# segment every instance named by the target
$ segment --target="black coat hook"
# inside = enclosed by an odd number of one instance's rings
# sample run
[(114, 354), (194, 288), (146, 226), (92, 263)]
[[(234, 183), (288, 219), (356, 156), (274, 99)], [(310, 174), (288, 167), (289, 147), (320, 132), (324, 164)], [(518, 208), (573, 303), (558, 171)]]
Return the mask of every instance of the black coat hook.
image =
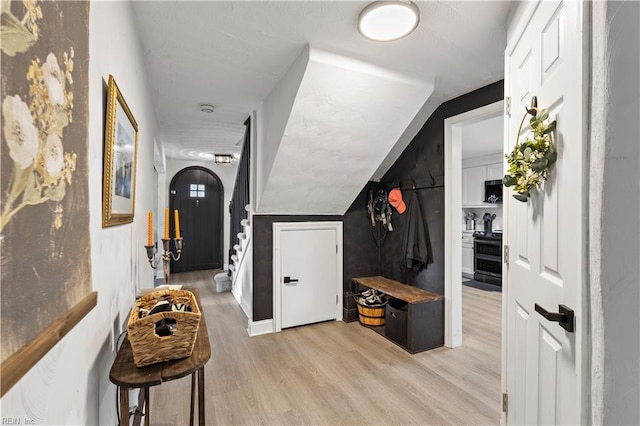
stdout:
[(431, 170), (429, 170), (429, 174), (430, 178), (431, 186), (435, 186), (436, 185), (436, 181), (433, 175)]

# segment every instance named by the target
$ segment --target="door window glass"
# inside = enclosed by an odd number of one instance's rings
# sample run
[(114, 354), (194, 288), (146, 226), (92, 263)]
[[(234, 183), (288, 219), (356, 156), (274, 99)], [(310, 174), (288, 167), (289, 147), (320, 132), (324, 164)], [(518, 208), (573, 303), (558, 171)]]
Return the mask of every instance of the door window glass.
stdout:
[(193, 198), (204, 198), (205, 196), (205, 185), (203, 184), (190, 184), (190, 197)]

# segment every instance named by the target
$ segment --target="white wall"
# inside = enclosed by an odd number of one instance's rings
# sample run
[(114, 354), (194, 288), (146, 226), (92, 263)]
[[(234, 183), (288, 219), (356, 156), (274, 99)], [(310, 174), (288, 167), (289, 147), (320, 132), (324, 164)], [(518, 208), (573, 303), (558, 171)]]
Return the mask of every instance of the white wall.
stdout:
[(484, 227), (483, 216), (485, 213), (496, 214), (496, 217), (492, 224), (492, 231), (499, 231), (503, 230), (503, 213), (502, 204), (498, 204), (498, 208), (462, 208), (462, 229), (466, 231), (465, 215), (467, 212), (471, 212), (475, 213), (476, 217), (476, 231), (484, 231)]
[[(503, 152), (503, 137), (504, 115), (500, 115), (471, 124), (462, 126), (461, 130), (462, 134), (462, 159), (465, 160)], [(500, 160), (504, 159), (501, 154)]]
[(165, 190), (162, 196), (165, 204), (158, 215), (163, 217), (158, 219), (164, 220), (164, 208), (169, 206), (169, 187), (174, 176), (181, 170), (187, 167), (196, 166), (201, 166), (215, 173), (220, 179), (222, 183), (224, 192), (223, 207), (223, 257), (224, 269), (228, 269), (228, 260), (230, 221), (229, 206), (233, 193), (238, 166), (238, 161), (234, 159), (231, 165), (218, 165), (213, 161), (191, 161), (171, 159), (166, 159), (166, 170), (164, 186), (159, 186)]
[[(119, 332), (133, 303), (136, 289), (152, 286), (152, 269), (148, 266), (143, 246), (146, 242), (147, 222), (146, 212), (153, 207), (153, 142), (156, 132), (156, 123), (140, 49), (129, 2), (92, 2), (90, 9), (89, 130), (89, 163), (90, 219), (92, 274), (93, 289), (98, 291), (98, 305), (18, 382), (0, 401), (2, 418), (13, 417), (31, 419), (37, 424), (112, 424), (116, 423), (115, 400), (116, 388), (109, 382), (108, 375), (114, 357), (113, 342)], [(113, 74), (139, 126), (135, 218), (134, 223), (101, 229), (104, 112), (103, 100), (107, 94), (102, 89), (109, 74)]]
[(271, 91), (257, 112), (256, 129), (257, 140), (256, 149), (252, 151), (252, 159), (255, 163), (256, 184), (255, 199), (253, 203), (254, 210), (258, 211), (261, 196), (275, 158), (299, 88), (309, 59), (310, 48), (307, 44), (284, 76)]
[(640, 251), (640, 97), (640, 2), (593, 2), (592, 52), (592, 100), (590, 190), (589, 196), (590, 252), (589, 268), (592, 346), (591, 424), (640, 424)]

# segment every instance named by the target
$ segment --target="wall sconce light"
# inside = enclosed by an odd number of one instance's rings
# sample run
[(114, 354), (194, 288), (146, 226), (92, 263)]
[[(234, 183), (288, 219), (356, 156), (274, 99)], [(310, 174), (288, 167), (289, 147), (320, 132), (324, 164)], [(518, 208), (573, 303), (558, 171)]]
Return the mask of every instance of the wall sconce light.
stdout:
[(390, 41), (397, 40), (406, 36), (413, 32), (418, 26), (420, 19), (420, 14), (419, 9), (413, 2), (406, 0), (398, 0), (394, 1), (377, 1), (368, 5), (363, 9), (358, 18), (358, 31), (366, 38), (376, 41)]

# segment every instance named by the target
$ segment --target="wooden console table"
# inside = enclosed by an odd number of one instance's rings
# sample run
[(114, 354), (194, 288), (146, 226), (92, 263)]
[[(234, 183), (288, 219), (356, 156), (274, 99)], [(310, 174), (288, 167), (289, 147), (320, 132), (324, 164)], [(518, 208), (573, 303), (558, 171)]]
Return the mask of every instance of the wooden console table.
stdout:
[(383, 330), (382, 326), (377, 331), (412, 354), (444, 345), (444, 296), (411, 286), (380, 276), (355, 278), (352, 280), (355, 284), (380, 291), (395, 299), (407, 302), (407, 312), (396, 310), (387, 305), (386, 314), (387, 320)]
[[(204, 366), (211, 356), (211, 350), (204, 313), (201, 318), (192, 356), (186, 358), (158, 363), (142, 367), (136, 367), (133, 361), (132, 349), (129, 340), (125, 338), (116, 356), (109, 375), (111, 382), (119, 386), (120, 425), (129, 425), (129, 401), (128, 394), (130, 388), (140, 388), (144, 392), (145, 410), (145, 425), (149, 426), (149, 388), (169, 381), (191, 375), (191, 398), (190, 425), (194, 425), (194, 415), (196, 388), (197, 381), (198, 413), (198, 425), (205, 426), (205, 406), (204, 393), (205, 385)], [(199, 307), (202, 308), (198, 290), (193, 288), (183, 288), (193, 292)]]

